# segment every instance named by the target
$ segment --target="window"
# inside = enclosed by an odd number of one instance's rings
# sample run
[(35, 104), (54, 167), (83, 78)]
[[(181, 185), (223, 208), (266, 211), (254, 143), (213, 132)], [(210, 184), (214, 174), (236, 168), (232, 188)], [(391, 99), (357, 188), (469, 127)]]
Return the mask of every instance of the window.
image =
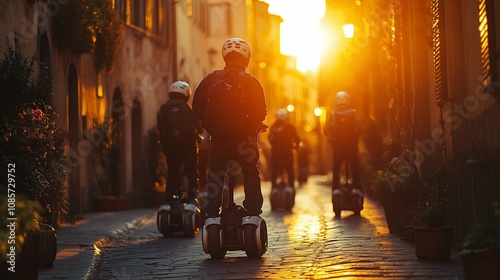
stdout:
[(125, 6), (126, 12), (126, 23), (129, 24), (133, 25), (142, 29), (145, 29), (146, 26), (145, 21), (145, 16), (146, 9), (145, 4), (146, 6), (146, 1), (134, 0), (127, 0), (127, 2)]
[(147, 0), (143, 1), (135, 0), (123, 0), (119, 1), (117, 0), (117, 6), (118, 2), (122, 2), (120, 7), (116, 6), (116, 9), (120, 8), (120, 9), (125, 11), (126, 23), (131, 26), (149, 35), (160, 38), (162, 40), (166, 37), (167, 19), (169, 7), (169, 0)]
[(165, 15), (166, 7), (167, 3), (163, 0), (150, 0), (148, 2), (146, 22), (147, 22), (147, 30), (153, 34), (157, 36), (163, 37), (164, 26), (165, 22)]
[(113, 7), (118, 14), (119, 14), (121, 19), (125, 21), (127, 20), (127, 0), (114, 0), (113, 3)]
[(229, 4), (211, 4), (209, 7), (209, 35), (216, 36), (227, 36), (231, 33), (230, 26), (230, 8)]

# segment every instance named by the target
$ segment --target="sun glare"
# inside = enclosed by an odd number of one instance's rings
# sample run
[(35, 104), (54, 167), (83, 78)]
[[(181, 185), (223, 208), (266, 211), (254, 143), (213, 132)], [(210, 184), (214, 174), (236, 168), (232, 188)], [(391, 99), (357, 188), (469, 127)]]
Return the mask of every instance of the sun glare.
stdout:
[(320, 21), (325, 12), (325, 0), (265, 0), (269, 5), (269, 13), (280, 15), (283, 19), (281, 26), (281, 43), (280, 47), (283, 54), (293, 56), (297, 58), (297, 70), (304, 72), (316, 69), (320, 62), (321, 45), (322, 39), (320, 28)]

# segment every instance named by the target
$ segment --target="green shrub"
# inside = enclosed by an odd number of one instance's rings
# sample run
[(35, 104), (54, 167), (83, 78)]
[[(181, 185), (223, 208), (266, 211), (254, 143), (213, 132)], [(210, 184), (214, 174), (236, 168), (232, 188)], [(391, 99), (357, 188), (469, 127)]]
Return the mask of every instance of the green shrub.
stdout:
[(39, 201), (44, 207), (46, 214), (50, 214), (55, 207), (59, 207), (63, 196), (63, 188), (64, 172), (61, 164), (64, 158), (64, 135), (57, 125), (57, 116), (50, 106), (45, 103), (53, 93), (53, 85), (50, 71), (40, 70), (36, 76), (34, 70), (34, 58), (28, 59), (10, 49), (5, 54), (5, 58), (0, 61), (0, 90), (3, 101), (0, 106), (0, 164), (5, 168), (10, 164), (15, 164), (15, 180), (16, 193), (24, 195), (30, 199)]

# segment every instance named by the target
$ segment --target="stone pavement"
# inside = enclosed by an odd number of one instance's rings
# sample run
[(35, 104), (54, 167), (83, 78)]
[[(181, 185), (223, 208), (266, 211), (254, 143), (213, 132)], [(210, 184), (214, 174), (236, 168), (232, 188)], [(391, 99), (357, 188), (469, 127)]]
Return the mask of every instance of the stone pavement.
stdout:
[(115, 238), (128, 234), (135, 228), (140, 227), (142, 223), (152, 216), (156, 214), (155, 209), (136, 209), (136, 210), (117, 212), (104, 212), (88, 213), (83, 215), (83, 219), (78, 221), (74, 224), (63, 224), (57, 230), (57, 253), (53, 268), (39, 270), (39, 279), (96, 279), (101, 261), (100, 249), (110, 242)]
[[(414, 246), (408, 242), (401, 239), (399, 235), (389, 234), (382, 210), (372, 200), (366, 199), (361, 219), (357, 219), (346, 212), (340, 220), (334, 219), (329, 198), (322, 196), (323, 191), (313, 191), (326, 187), (316, 183), (308, 184), (300, 190), (308, 195), (298, 196), (293, 213), (270, 212), (266, 207), (263, 216), (269, 223), (275, 225), (274, 229), (269, 229), (269, 249), (264, 258), (249, 275), (253, 275), (257, 278), (285, 279), (366, 279), (463, 279), (461, 263), (455, 250), (449, 260), (435, 262), (418, 261), (415, 256)], [(84, 219), (73, 225), (63, 225), (57, 230), (58, 238), (58, 253), (53, 269), (40, 269), (38, 279), (98, 279), (100, 269), (106, 269), (107, 265), (100, 267), (103, 258), (100, 249), (107, 250), (118, 249), (116, 264), (130, 271), (137, 267), (150, 273), (154, 273), (162, 279), (167, 276), (161, 270), (169, 270), (169, 277), (184, 279), (187, 274), (192, 279), (202, 277), (209, 279), (218, 279), (222, 274), (207, 274), (207, 265), (211, 268), (213, 273), (219, 271), (235, 273), (241, 272), (242, 261), (247, 264), (255, 261), (240, 258), (238, 253), (230, 253), (224, 262), (211, 262), (210, 257), (201, 251), (199, 235), (194, 239), (166, 239), (159, 237), (154, 224), (156, 209), (137, 209), (130, 211), (107, 213), (91, 213), (84, 215)], [(154, 251), (163, 246), (181, 246), (185, 252), (181, 257)], [(138, 244), (130, 244), (130, 247), (114, 247), (124, 245), (121, 240), (126, 240), (129, 233), (139, 235)], [(158, 267), (141, 264), (141, 257), (150, 262), (164, 263)], [(151, 260), (151, 256), (142, 255), (141, 251), (159, 255)], [(263, 188), (265, 192), (269, 191), (268, 182), (263, 182)], [(166, 265), (161, 258), (169, 259), (170, 264)], [(168, 254), (174, 254), (178, 250), (168, 250)], [(142, 241), (151, 249), (142, 248)], [(323, 214), (316, 215), (318, 208)], [(185, 267), (187, 257), (190, 265)]]

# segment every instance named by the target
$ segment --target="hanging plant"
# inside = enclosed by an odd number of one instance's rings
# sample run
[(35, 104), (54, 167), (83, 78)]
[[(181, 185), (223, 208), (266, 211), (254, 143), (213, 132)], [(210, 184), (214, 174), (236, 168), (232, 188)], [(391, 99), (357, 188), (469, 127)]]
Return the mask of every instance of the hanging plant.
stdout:
[(96, 11), (97, 15), (96, 26), (96, 39), (93, 51), (95, 56), (95, 66), (98, 71), (105, 70), (111, 72), (115, 63), (117, 60), (123, 37), (122, 34), (123, 24), (118, 14), (113, 9), (111, 1), (101, 0), (97, 0), (93, 3), (98, 4)]
[(108, 72), (112, 71), (113, 66), (117, 59), (122, 40), (122, 32), (123, 24), (119, 16), (114, 10), (112, 5), (112, 1), (106, 0), (93, 0), (89, 1), (75, 0), (60, 6), (60, 11), (54, 16), (53, 20), (54, 36), (57, 44), (64, 48), (67, 48), (77, 53), (91, 53), (94, 55), (96, 71), (100, 72), (105, 69)]
[(57, 44), (63, 48), (67, 48), (77, 53), (88, 53), (92, 51), (95, 39), (95, 32), (93, 27), (94, 15), (90, 4), (85, 4), (84, 1), (78, 0), (70, 1), (65, 5), (61, 5), (58, 13), (56, 13), (53, 19), (53, 25), (54, 37)]

